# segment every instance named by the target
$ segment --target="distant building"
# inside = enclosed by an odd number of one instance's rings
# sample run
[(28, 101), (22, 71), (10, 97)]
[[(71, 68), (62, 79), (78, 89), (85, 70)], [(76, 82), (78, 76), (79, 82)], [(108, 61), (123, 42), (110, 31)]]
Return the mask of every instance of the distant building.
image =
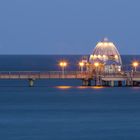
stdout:
[[(101, 67), (100, 70), (101, 71), (102, 71), (106, 73), (116, 73), (121, 71), (122, 63), (121, 57), (117, 49), (113, 43), (111, 42), (106, 38), (104, 40), (98, 43), (97, 43), (96, 47), (95, 47), (93, 52), (91, 56), (90, 54), (89, 62), (92, 64), (97, 63), (99, 63)], [(94, 68), (94, 65), (93, 66)]]

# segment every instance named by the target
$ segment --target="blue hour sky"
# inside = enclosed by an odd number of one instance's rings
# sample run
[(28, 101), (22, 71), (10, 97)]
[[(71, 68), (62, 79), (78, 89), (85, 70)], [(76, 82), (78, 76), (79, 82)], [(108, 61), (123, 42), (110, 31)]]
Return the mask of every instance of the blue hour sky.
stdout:
[(115, 43), (121, 54), (140, 54), (140, 0), (1, 0), (0, 3), (0, 54), (90, 54), (98, 41), (102, 40), (104, 37), (108, 37), (112, 41)]

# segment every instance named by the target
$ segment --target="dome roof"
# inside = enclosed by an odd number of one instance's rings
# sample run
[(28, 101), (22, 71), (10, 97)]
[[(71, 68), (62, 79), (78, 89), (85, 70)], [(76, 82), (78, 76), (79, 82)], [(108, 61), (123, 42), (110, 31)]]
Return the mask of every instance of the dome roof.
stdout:
[(97, 44), (94, 50), (92, 56), (91, 54), (90, 59), (91, 63), (92, 61), (96, 61), (97, 59), (97, 58), (105, 62), (109, 60), (111, 60), (115, 61), (120, 64), (122, 64), (122, 61), (119, 53), (117, 49), (113, 43), (107, 40), (109, 39), (105, 38), (104, 40), (98, 43)]

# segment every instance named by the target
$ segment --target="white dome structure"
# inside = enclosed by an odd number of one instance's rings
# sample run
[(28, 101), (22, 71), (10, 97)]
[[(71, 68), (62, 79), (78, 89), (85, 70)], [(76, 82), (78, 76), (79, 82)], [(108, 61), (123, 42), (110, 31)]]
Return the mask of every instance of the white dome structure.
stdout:
[(122, 62), (121, 57), (117, 49), (113, 43), (107, 40), (109, 39), (105, 38), (104, 40), (98, 43), (97, 44), (94, 50), (92, 55), (90, 55), (90, 59), (89, 60), (91, 64), (92, 64), (96, 62), (98, 62), (104, 64), (105, 68), (104, 66), (104, 71), (107, 72), (113, 72), (120, 71), (121, 69)]

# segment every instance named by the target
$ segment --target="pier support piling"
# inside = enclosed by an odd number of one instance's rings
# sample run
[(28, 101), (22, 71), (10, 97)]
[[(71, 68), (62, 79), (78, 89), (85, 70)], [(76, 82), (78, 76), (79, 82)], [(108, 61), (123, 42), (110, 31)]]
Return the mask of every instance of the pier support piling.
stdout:
[(114, 87), (115, 83), (114, 85), (114, 81), (111, 81), (111, 87)]
[(122, 87), (122, 81), (118, 81), (118, 87)]
[(34, 85), (34, 79), (29, 79), (29, 87), (33, 87)]
[(133, 86), (135, 87), (139, 87), (140, 86), (140, 82), (138, 81), (133, 81)]
[(128, 87), (132, 86), (132, 82), (130, 80), (126, 80), (126, 86)]
[(103, 86), (108, 86), (106, 87), (110, 86), (109, 83), (109, 81), (104, 81), (103, 84), (104, 82)]
[(91, 86), (91, 80), (89, 79), (83, 79), (82, 82), (82, 86)]

